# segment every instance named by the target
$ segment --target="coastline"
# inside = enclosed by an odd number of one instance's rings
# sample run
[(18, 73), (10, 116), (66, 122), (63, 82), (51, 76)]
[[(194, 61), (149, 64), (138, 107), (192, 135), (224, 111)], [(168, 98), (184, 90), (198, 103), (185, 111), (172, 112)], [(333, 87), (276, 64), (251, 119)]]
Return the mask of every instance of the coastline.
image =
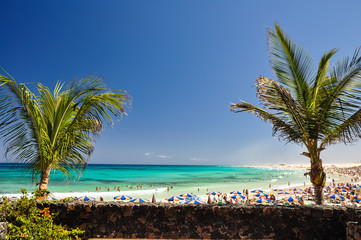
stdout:
[[(214, 191), (228, 194), (232, 191), (241, 191), (244, 189), (252, 190), (256, 189), (260, 189), (268, 193), (273, 193), (272, 189), (276, 188), (283, 189), (312, 187), (311, 183), (308, 177), (304, 177), (303, 174), (308, 170), (309, 166), (302, 164), (274, 164), (272, 165), (257, 165), (237, 166), (240, 167), (247, 167), (257, 169), (263, 168), (269, 170), (271, 169), (278, 170), (278, 175), (271, 178), (264, 175), (263, 179), (246, 181), (240, 181), (233, 179), (224, 179), (219, 182), (213, 183), (209, 185), (200, 184), (195, 181), (191, 185), (183, 186), (176, 186), (172, 187), (168, 190), (167, 186), (160, 186), (151, 188), (149, 185), (139, 189), (133, 189), (123, 188), (119, 191), (114, 190), (112, 185), (108, 185), (111, 189), (100, 191), (83, 191), (79, 189), (75, 191), (59, 192), (50, 190), (54, 196), (60, 199), (70, 197), (78, 197), (86, 195), (94, 197), (98, 200), (101, 198), (107, 201), (114, 201), (114, 197), (120, 195), (127, 195), (133, 197), (141, 197), (150, 200), (152, 199), (153, 193), (157, 201), (165, 202), (165, 199), (174, 195), (178, 195), (186, 193), (194, 193), (204, 201), (207, 201), (208, 197), (206, 193)], [(336, 168), (354, 167), (361, 164), (357, 163), (343, 163), (341, 164), (324, 164), (324, 167), (327, 174), (327, 181), (326, 186), (330, 184), (334, 181), (336, 183), (351, 183), (352, 176), (340, 174), (332, 171)], [(6, 196), (15, 198), (21, 196), (21, 194), (3, 194)]]

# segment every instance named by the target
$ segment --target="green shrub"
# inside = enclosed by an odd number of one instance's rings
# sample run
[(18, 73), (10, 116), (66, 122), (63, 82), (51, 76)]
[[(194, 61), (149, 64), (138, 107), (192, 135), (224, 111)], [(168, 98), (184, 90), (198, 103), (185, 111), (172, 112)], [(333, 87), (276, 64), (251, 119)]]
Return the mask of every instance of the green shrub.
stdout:
[(2, 205), (0, 209), (1, 213), (1, 220), (8, 222), (8, 227), (6, 239), (32, 239), (37, 240), (60, 239), (81, 239), (79, 238), (85, 231), (78, 229), (74, 229), (68, 230), (59, 225), (54, 224), (53, 220), (56, 214), (50, 213), (49, 208), (39, 209), (37, 206), (37, 202), (35, 198), (40, 193), (36, 193), (34, 197), (28, 198), (25, 189), (21, 189), (23, 194), (21, 198), (14, 202), (9, 201), (9, 199), (4, 197)]

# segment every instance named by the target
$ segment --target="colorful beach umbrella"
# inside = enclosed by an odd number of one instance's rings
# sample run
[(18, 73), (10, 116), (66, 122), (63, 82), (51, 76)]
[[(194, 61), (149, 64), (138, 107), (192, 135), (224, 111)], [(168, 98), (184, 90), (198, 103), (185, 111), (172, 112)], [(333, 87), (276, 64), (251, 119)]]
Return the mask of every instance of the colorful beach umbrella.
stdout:
[(282, 189), (272, 189), (272, 191), (281, 192), (285, 191)]
[(251, 193), (262, 193), (263, 191), (259, 189), (254, 189), (256, 190), (252, 190)]
[(261, 198), (259, 199), (254, 202), (259, 203), (269, 203), (272, 201), (264, 198)]
[(327, 197), (333, 199), (338, 200), (342, 200), (345, 198), (343, 196), (336, 194), (334, 194)]
[(147, 202), (151, 202), (149, 200), (141, 198), (135, 198), (131, 200), (129, 201), (131, 202), (138, 203)]
[(258, 197), (268, 197), (269, 195), (265, 193), (259, 193), (254, 196)]
[(287, 195), (291, 194), (291, 193), (284, 191), (285, 192), (281, 192), (278, 194), (282, 194)]
[(87, 196), (81, 196), (83, 197), (79, 197), (74, 200), (81, 201), (93, 201), (97, 200), (93, 197)]
[(206, 202), (198, 200), (191, 200), (193, 201), (189, 201), (184, 204), (206, 204)]
[(240, 194), (236, 194), (230, 197), (233, 199), (245, 199), (245, 196), (244, 196)]
[(222, 195), (222, 193), (220, 192), (210, 192), (205, 195)]
[(357, 199), (356, 202), (359, 203), (361, 202), (361, 199)]
[(299, 202), (299, 199), (292, 197), (286, 197), (282, 199), (285, 201), (292, 202)]
[(177, 196), (173, 196), (169, 198), (164, 199), (166, 200), (169, 201), (178, 201), (183, 200), (185, 199)]
[(348, 192), (348, 190), (346, 189), (340, 188), (336, 190), (339, 192)]
[(234, 192), (230, 192), (230, 194), (237, 194), (241, 195), (242, 193), (238, 191), (232, 191)]
[(304, 195), (309, 194), (303, 191), (296, 191), (295, 194), (300, 194)]
[(178, 195), (183, 198), (190, 197), (196, 197), (196, 195), (188, 193), (184, 194)]
[(120, 195), (113, 198), (116, 200), (131, 200), (132, 198), (132, 197), (124, 195)]
[(361, 199), (361, 195), (357, 195), (352, 198), (354, 199)]
[(303, 191), (303, 189), (295, 188), (291, 189), (288, 190), (292, 191)]

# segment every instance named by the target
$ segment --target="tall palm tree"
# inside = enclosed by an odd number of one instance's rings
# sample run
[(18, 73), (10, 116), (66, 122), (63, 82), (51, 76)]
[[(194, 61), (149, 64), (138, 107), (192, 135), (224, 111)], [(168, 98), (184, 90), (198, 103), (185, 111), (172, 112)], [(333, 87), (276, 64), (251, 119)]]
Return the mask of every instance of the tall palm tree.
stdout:
[(274, 29), (268, 29), (268, 44), (271, 57), (271, 65), (277, 80), (274, 80), (261, 76), (256, 80), (257, 90), (257, 95), (263, 108), (255, 106), (243, 101), (237, 104), (230, 105), (233, 112), (248, 112), (273, 125), (273, 135), (278, 135), (279, 139), (288, 142), (293, 142), (304, 146), (308, 150), (302, 154), (310, 158), (311, 168), (308, 174), (315, 189), (316, 203), (323, 204), (323, 189), (326, 179), (326, 175), (323, 168), (320, 153), (329, 145), (339, 143), (350, 143), (360, 138), (361, 128), (361, 61), (358, 48), (352, 57), (346, 57), (342, 60), (337, 62), (333, 68), (329, 67), (331, 57), (338, 51), (334, 49), (324, 53), (316, 69), (309, 55), (303, 48), (298, 46), (287, 37), (280, 26), (276, 24)]
[(33, 180), (40, 175), (39, 191), (47, 189), (51, 170), (58, 169), (68, 177), (76, 179), (84, 168), (88, 159), (94, 150), (94, 137), (99, 136), (104, 125), (114, 124), (111, 115), (118, 117), (125, 113), (125, 106), (130, 103), (130, 97), (127, 93), (119, 91), (111, 91), (106, 88), (104, 81), (100, 78), (92, 76), (73, 80), (62, 92), (63, 84), (57, 83), (53, 92), (47, 87), (39, 83), (37, 85), (38, 95), (34, 94), (25, 84), (17, 83), (9, 74), (0, 76), (0, 136), (3, 140), (5, 148), (5, 155), (8, 160), (20, 163), (24, 168), (24, 173), (28, 172), (32, 173)]

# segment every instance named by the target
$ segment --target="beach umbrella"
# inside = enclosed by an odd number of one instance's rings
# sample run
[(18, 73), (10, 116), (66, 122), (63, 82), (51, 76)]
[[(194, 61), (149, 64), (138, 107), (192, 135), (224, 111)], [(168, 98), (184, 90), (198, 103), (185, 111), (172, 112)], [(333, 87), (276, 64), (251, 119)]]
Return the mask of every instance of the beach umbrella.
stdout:
[(285, 191), (280, 193), (279, 194), (289, 195), (290, 193)]
[(206, 202), (198, 200), (191, 200), (193, 201), (189, 201), (184, 204), (206, 204)]
[(281, 189), (274, 189), (271, 191), (282, 192), (285, 190)]
[(48, 196), (46, 199), (46, 200), (51, 201), (57, 201), (60, 200), (52, 196)]
[(303, 191), (298, 191), (294, 193), (299, 194), (300, 194), (304, 195), (309, 194)]
[(292, 197), (286, 197), (282, 199), (285, 201), (292, 202), (299, 202), (299, 199)]
[(338, 192), (348, 192), (348, 190), (341, 188), (336, 190), (338, 190)]
[(131, 200), (132, 198), (132, 197), (124, 195), (120, 195), (113, 198), (116, 200)]
[(129, 201), (131, 202), (138, 203), (147, 202), (151, 202), (149, 200), (141, 198), (135, 198), (131, 200)]
[(183, 200), (185, 199), (177, 196), (173, 196), (169, 198), (164, 199), (166, 200), (169, 201), (178, 201)]
[(333, 199), (338, 200), (342, 200), (345, 198), (343, 196), (336, 194), (334, 194), (327, 197)]
[(354, 199), (361, 199), (361, 195), (357, 195), (352, 198)]
[(269, 203), (272, 201), (267, 199), (261, 198), (257, 200), (254, 202), (259, 203)]
[(288, 189), (291, 191), (302, 191), (304, 189), (294, 188), (292, 189)]
[(230, 192), (230, 194), (237, 194), (241, 195), (242, 193), (238, 191), (232, 191), (234, 192)]
[(361, 199), (357, 199), (356, 202), (359, 203), (361, 202)]
[(183, 198), (188, 197), (196, 197), (196, 195), (187, 193), (185, 194), (178, 195)]
[(230, 197), (233, 199), (245, 199), (245, 196), (244, 196), (240, 194), (236, 194)]
[(268, 197), (269, 195), (265, 193), (259, 193), (254, 196), (258, 197)]
[(210, 192), (205, 195), (222, 195), (222, 193), (220, 192)]
[(93, 201), (97, 200), (93, 197), (87, 196), (81, 196), (83, 197), (79, 197), (74, 200), (81, 201)]
[(252, 190), (251, 193), (263, 193), (263, 191), (259, 189), (254, 189), (256, 190)]

